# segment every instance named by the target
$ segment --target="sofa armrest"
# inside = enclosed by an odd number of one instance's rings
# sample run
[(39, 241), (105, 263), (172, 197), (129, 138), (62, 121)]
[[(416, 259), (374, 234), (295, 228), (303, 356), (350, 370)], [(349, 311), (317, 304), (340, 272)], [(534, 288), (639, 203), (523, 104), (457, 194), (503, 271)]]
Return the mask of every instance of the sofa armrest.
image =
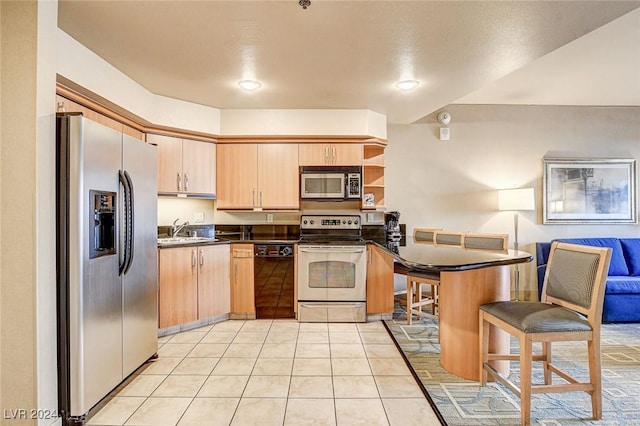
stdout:
[(536, 260), (537, 270), (538, 292), (538, 300), (541, 300), (541, 298), (543, 283), (551, 245), (551, 243), (547, 242), (536, 242)]

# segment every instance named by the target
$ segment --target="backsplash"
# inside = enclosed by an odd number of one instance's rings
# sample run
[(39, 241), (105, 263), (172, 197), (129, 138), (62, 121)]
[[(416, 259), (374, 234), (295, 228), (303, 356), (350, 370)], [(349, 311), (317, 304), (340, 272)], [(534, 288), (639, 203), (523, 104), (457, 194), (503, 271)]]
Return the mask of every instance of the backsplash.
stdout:
[(245, 225), (249, 224), (258, 225), (294, 225), (299, 224), (300, 214), (323, 214), (329, 212), (338, 212), (344, 214), (361, 214), (363, 224), (382, 224), (384, 219), (384, 212), (380, 211), (364, 212), (359, 211), (359, 202), (350, 201), (340, 202), (302, 202), (300, 211), (224, 211), (215, 209), (216, 200), (173, 197), (162, 197), (158, 197), (158, 226), (169, 227), (177, 218), (181, 224), (188, 220), (190, 225)]

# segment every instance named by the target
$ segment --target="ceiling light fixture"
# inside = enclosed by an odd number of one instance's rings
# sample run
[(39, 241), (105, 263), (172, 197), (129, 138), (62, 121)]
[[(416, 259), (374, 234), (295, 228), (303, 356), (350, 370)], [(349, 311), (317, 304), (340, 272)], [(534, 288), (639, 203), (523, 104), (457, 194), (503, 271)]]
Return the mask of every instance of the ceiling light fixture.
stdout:
[(302, 8), (306, 10), (311, 4), (311, 1), (309, 0), (299, 0), (299, 4)]
[(396, 84), (396, 88), (405, 91), (411, 90), (417, 87), (420, 83), (416, 80), (403, 80), (405, 81), (401, 81)]
[(254, 80), (243, 80), (238, 82), (238, 85), (242, 88), (246, 90), (255, 90), (261, 87), (263, 85), (259, 82)]

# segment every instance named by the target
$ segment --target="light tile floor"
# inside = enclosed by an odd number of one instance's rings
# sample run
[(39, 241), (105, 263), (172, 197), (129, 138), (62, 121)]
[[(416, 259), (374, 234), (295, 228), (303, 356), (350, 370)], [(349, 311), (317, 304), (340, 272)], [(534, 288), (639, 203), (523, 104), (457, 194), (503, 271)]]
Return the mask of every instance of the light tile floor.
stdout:
[(439, 425), (439, 421), (421, 391), (381, 322), (354, 324), (332, 323), (301, 323), (291, 320), (256, 320), (252, 321), (227, 321), (159, 339), (159, 359), (150, 363), (137, 375), (112, 393), (108, 402), (88, 420), (89, 425), (285, 425)]

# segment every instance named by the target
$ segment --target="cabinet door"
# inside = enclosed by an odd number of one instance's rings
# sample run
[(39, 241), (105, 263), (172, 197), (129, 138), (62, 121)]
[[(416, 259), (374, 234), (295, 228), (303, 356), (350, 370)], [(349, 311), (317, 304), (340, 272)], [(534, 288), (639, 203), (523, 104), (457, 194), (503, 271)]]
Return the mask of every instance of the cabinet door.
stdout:
[(335, 144), (331, 145), (331, 156), (333, 165), (346, 166), (361, 166), (363, 161), (362, 145), (355, 143), (344, 143), (342, 144)]
[(255, 318), (254, 279), (254, 273), (253, 244), (231, 244), (232, 267), (231, 274), (231, 312), (237, 314), (242, 314), (249, 318)]
[(363, 156), (361, 144), (356, 143), (323, 144), (319, 143), (301, 143), (299, 146), (299, 166), (327, 165), (352, 166), (358, 166), (362, 165), (362, 160)]
[(230, 248), (228, 244), (223, 245), (204, 246), (198, 247), (198, 265), (199, 269), (198, 278), (198, 318), (202, 319), (230, 313)]
[(299, 166), (306, 166), (330, 165), (331, 157), (331, 147), (329, 144), (313, 143), (301, 143), (299, 146)]
[(253, 209), (257, 204), (257, 144), (219, 144), (217, 147), (217, 209)]
[(394, 309), (393, 290), (394, 292), (394, 272), (393, 257), (374, 245), (370, 244), (367, 247), (368, 260), (367, 271), (367, 314), (386, 313), (392, 313)]
[(147, 142), (158, 146), (158, 193), (174, 193), (183, 191), (182, 160), (182, 139), (175, 138), (163, 135), (147, 134)]
[(298, 150), (298, 144), (258, 144), (258, 206), (267, 209), (299, 209), (299, 183)]
[(185, 248), (159, 249), (159, 327), (164, 328), (197, 320), (197, 277), (196, 248), (183, 247)]
[(215, 194), (215, 144), (192, 140), (184, 139), (182, 147), (183, 159), (182, 167), (184, 177), (183, 190), (188, 193), (197, 194)]

